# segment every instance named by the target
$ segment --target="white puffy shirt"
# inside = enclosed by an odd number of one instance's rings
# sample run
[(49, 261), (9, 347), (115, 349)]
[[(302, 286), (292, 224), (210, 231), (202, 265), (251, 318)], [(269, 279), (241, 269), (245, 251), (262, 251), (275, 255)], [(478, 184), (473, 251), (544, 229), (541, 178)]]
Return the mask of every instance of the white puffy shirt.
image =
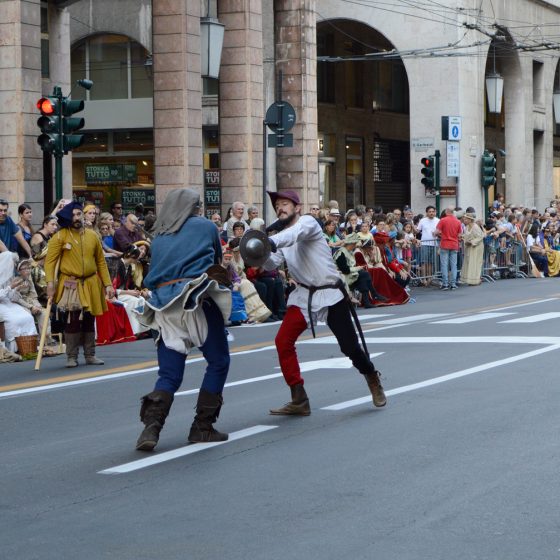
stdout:
[[(268, 270), (278, 267), (285, 261), (288, 267), (290, 275), (297, 283), (296, 289), (290, 293), (287, 306), (298, 306), (308, 322), (308, 290), (300, 285), (315, 286), (334, 284), (342, 278), (333, 260), (331, 251), (325, 240), (322, 230), (316, 219), (308, 215), (304, 215), (293, 225), (275, 235), (271, 236), (271, 240), (276, 244), (278, 251), (272, 254), (263, 267)], [(312, 318), (314, 322), (318, 320), (324, 321), (329, 307), (344, 298), (340, 289), (324, 289), (315, 292), (312, 299)]]

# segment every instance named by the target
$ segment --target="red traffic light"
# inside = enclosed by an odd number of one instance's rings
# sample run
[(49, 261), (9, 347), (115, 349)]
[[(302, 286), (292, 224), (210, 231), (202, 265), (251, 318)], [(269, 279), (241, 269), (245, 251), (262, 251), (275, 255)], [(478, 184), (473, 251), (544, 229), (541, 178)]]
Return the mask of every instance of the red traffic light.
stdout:
[(423, 157), (421, 160), (421, 164), (425, 167), (432, 167), (433, 163), (433, 159), (429, 157)]
[(53, 102), (48, 98), (41, 98), (37, 103), (37, 107), (42, 114), (45, 115), (51, 115), (55, 113), (55, 107)]

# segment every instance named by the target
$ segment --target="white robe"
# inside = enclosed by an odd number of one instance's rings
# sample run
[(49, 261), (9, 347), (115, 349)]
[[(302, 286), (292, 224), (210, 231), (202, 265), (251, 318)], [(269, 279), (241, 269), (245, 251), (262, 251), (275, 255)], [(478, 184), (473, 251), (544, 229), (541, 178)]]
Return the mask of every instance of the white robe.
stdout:
[(37, 331), (34, 319), (32, 315), (27, 309), (16, 303), (20, 297), (19, 293), (15, 290), (8, 287), (0, 289), (0, 318), (3, 319), (5, 328), (5, 344), (7, 349), (13, 352), (17, 351), (16, 337), (23, 336), (36, 335)]

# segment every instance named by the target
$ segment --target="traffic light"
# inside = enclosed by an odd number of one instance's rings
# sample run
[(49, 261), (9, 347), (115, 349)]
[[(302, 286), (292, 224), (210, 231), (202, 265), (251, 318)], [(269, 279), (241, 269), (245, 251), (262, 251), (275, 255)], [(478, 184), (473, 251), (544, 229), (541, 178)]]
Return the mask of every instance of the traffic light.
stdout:
[(64, 134), (63, 137), (63, 150), (65, 154), (74, 149), (82, 145), (84, 141), (84, 134), (75, 134), (73, 133), (83, 128), (85, 124), (84, 118), (78, 117), (72, 117), (72, 115), (81, 111), (84, 109), (84, 100), (72, 100), (65, 96), (62, 100), (62, 130)]
[(43, 151), (50, 153), (58, 154), (62, 155), (63, 147), (62, 142), (61, 104), (59, 99), (55, 97), (43, 97), (37, 103), (37, 107), (42, 115), (38, 120), (37, 123), (42, 133), (38, 138), (37, 141)]
[(496, 157), (491, 153), (485, 150), (482, 156), (481, 163), (481, 182), (483, 187), (486, 188), (496, 184)]
[(434, 159), (432, 155), (427, 157), (423, 157), (421, 160), (422, 167), (421, 172), (423, 176), (421, 182), (424, 186), (426, 190), (430, 190), (434, 188)]

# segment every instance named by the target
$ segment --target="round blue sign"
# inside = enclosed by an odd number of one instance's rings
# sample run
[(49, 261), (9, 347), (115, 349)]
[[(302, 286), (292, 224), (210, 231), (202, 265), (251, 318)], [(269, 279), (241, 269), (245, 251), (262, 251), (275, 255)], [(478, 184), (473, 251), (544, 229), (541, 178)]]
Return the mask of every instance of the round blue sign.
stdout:
[(454, 138), (458, 137), (459, 133), (459, 129), (456, 125), (452, 127), (452, 135)]

